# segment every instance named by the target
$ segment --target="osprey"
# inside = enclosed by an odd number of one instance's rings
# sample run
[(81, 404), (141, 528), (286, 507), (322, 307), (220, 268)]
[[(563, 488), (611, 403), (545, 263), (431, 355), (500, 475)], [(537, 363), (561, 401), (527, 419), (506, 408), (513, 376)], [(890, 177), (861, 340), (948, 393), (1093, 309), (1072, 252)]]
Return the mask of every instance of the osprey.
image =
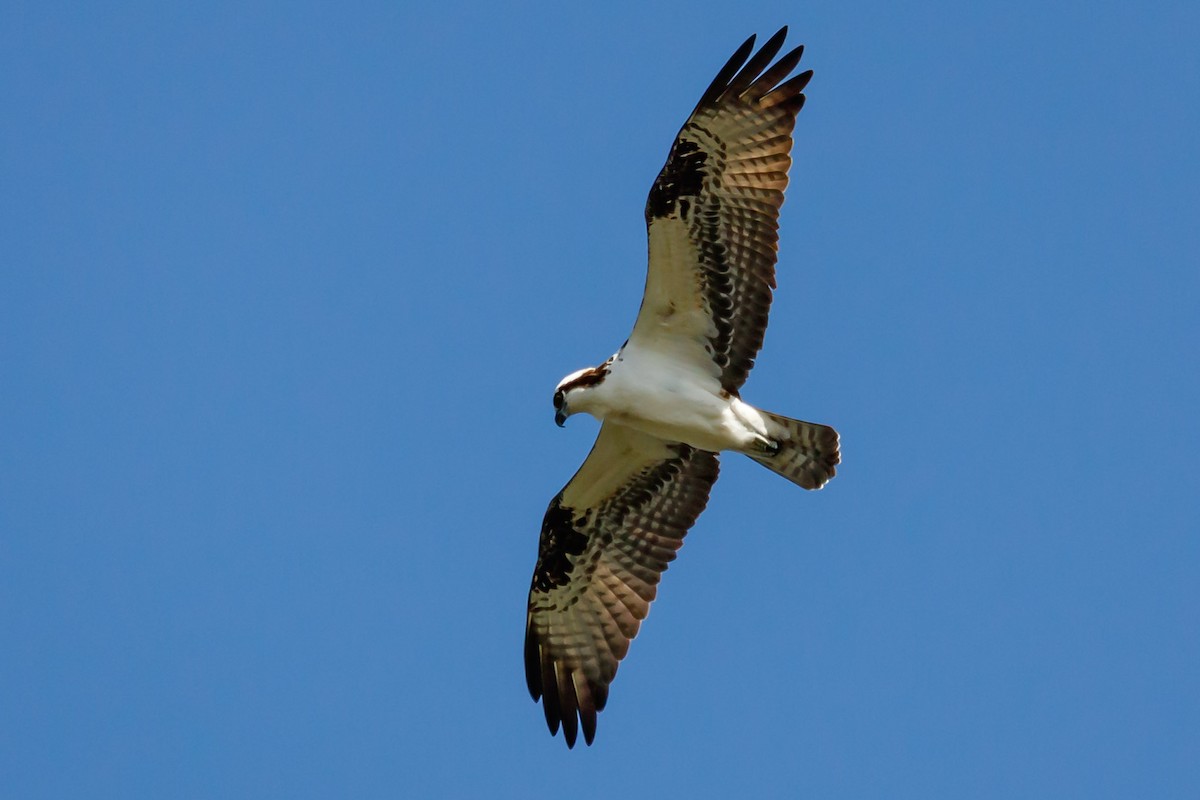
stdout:
[(580, 726), (589, 745), (618, 667), (656, 595), (657, 584), (707, 500), (718, 473), (719, 451), (741, 452), (806, 489), (819, 489), (833, 476), (840, 459), (835, 429), (766, 412), (743, 401), (738, 395), (763, 341), (775, 280), (778, 216), (788, 178), (792, 133), (811, 70), (787, 79), (800, 60), (803, 48), (798, 46), (771, 64), (786, 38), (785, 26), (752, 56), (755, 38), (751, 36), (720, 71), (676, 137), (665, 164), (650, 191), (645, 210), (649, 242), (649, 266), (642, 304), (629, 340), (603, 364), (569, 374), (557, 387), (552, 401), (559, 427), (573, 413), (586, 412), (603, 421), (595, 445), (579, 470), (550, 503), (543, 522), (529, 599), (524, 653), (528, 688), (534, 700), (541, 699), (551, 734), (562, 727), (568, 747), (574, 747)]

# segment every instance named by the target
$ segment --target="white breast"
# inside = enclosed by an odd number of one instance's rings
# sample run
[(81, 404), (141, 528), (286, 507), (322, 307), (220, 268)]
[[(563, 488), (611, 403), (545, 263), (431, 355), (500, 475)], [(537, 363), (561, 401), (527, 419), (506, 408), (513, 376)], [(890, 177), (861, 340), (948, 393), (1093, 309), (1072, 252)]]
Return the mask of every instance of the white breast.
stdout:
[(680, 441), (702, 449), (714, 451), (743, 448), (755, 439), (756, 434), (734, 408), (734, 403), (740, 403), (723, 392), (715, 376), (699, 373), (692, 367), (667, 356), (640, 348), (627, 348), (611, 364), (605, 380), (593, 390), (588, 407), (579, 409), (670, 441)]

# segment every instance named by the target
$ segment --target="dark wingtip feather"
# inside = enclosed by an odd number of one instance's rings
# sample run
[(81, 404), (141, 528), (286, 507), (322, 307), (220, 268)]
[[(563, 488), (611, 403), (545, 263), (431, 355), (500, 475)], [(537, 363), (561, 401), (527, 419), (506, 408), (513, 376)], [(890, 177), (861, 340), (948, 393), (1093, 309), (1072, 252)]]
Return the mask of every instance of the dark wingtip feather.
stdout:
[(538, 701), (542, 694), (540, 655), (536, 637), (533, 631), (531, 624), (527, 622), (524, 652), (524, 659), (527, 687), (533, 700)]
[(791, 73), (799, 63), (803, 54), (804, 46), (800, 45), (782, 56), (755, 80), (751, 86), (742, 95), (753, 101), (757, 101), (772, 90)]
[(805, 97), (802, 92), (813, 76), (813, 70), (807, 70), (784, 82), (761, 98), (760, 105), (765, 108), (788, 103), (794, 104), (797, 111), (802, 107)]
[(578, 732), (578, 704), (572, 680), (571, 672), (565, 668), (561, 671), (556, 670), (558, 678), (558, 693), (561, 710), (561, 719), (564, 736), (569, 750), (574, 747)]
[[(784, 25), (754, 53), (756, 36), (752, 35), (744, 42), (722, 68), (703, 94), (692, 113), (694, 116), (700, 109), (717, 104), (723, 96), (730, 95), (762, 102), (767, 107), (781, 103), (789, 93), (778, 94), (784, 86), (793, 85), (792, 81), (776, 86), (782, 80), (797, 66), (804, 52), (804, 46), (800, 45), (785, 53), (774, 65), (770, 64), (782, 47), (788, 32), (788, 27)], [(795, 90), (800, 91), (811, 76), (811, 71)]]
[(597, 721), (597, 714), (595, 709), (591, 708), (585, 709), (581, 708), (580, 711), (581, 720), (585, 743), (589, 746), (591, 746), (595, 737)]
[(746, 62), (753, 50), (756, 36), (752, 34), (735, 52), (718, 73), (704, 93), (697, 105), (697, 109), (714, 102), (723, 94), (730, 82)]
[(596, 712), (604, 710), (607, 701), (608, 693), (608, 684), (600, 682), (591, 687), (592, 695), (592, 702)]
[(552, 735), (557, 734), (562, 716), (554, 670), (552, 661), (546, 660), (541, 663), (541, 679), (543, 692), (542, 701), (544, 715), (549, 729)]
[(592, 682), (585, 677), (581, 685), (575, 685), (578, 712), (585, 743), (590, 746), (594, 740), (597, 718), (597, 711), (594, 703)]
[(788, 81), (781, 85), (781, 88), (787, 87), (789, 91), (802, 92), (807, 86), (814, 74), (813, 70), (810, 69), (797, 75)]
[(576, 715), (572, 714), (570, 715), (564, 715), (563, 722), (563, 728), (564, 736), (568, 749), (573, 749), (576, 743), (578, 731), (578, 721)]
[(733, 96), (740, 96), (768, 66), (772, 60), (782, 47), (787, 31), (786, 25), (763, 44), (759, 50), (729, 83), (728, 90)]

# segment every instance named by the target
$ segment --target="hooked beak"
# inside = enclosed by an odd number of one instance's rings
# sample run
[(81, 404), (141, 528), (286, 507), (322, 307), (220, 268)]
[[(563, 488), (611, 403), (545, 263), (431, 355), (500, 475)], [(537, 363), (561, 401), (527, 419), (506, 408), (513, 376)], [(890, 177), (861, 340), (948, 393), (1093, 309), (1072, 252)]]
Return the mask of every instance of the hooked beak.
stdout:
[(565, 409), (557, 409), (555, 415), (555, 422), (558, 427), (564, 427), (564, 423), (568, 416)]

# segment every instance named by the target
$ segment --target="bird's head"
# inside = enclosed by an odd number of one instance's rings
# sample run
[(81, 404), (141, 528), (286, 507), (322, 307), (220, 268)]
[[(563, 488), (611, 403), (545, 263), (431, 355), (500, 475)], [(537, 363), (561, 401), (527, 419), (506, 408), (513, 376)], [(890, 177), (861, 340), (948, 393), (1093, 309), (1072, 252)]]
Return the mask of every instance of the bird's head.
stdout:
[[(581, 398), (592, 388), (602, 382), (608, 371), (606, 364), (599, 367), (590, 367), (575, 371), (561, 380), (556, 388), (553, 398), (553, 403), (555, 411), (555, 422), (559, 427), (563, 427), (565, 420), (574, 412), (587, 409), (579, 407)], [(572, 403), (577, 407), (572, 409)]]

